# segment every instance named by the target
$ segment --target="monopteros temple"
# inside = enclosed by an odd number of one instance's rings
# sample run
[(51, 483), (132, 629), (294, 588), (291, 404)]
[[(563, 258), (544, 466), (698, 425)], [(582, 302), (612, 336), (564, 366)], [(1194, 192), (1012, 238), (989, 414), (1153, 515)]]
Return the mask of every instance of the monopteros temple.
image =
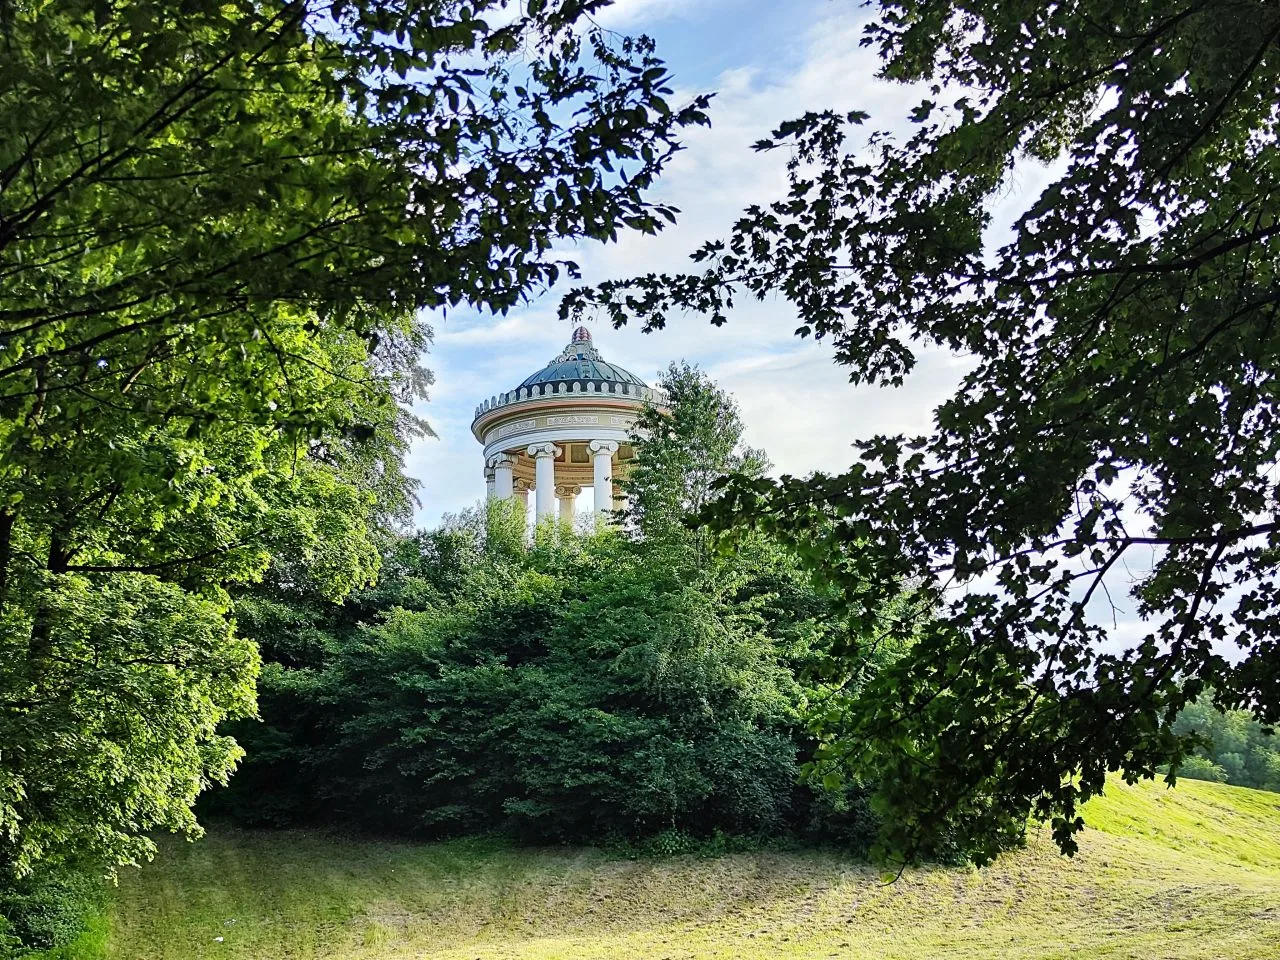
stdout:
[(527, 506), (529, 491), (534, 490), (537, 520), (541, 521), (558, 514), (563, 521), (572, 521), (577, 496), (585, 486), (593, 487), (595, 512), (604, 519), (614, 507), (613, 477), (633, 456), (630, 440), (633, 425), (646, 404), (664, 406), (665, 395), (625, 369), (604, 361), (585, 326), (576, 328), (570, 342), (558, 356), (511, 391), (497, 395), (477, 408), (471, 431), (484, 446), (485, 475), (490, 496), (502, 499), (517, 497)]

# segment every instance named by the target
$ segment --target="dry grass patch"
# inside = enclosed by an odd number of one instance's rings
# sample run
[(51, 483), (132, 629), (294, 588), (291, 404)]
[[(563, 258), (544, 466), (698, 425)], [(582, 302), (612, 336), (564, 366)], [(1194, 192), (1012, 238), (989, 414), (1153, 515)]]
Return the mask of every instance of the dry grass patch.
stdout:
[(1185, 781), (1172, 794), (1158, 784), (1113, 788), (1087, 811), (1092, 825), (1075, 860), (1061, 858), (1043, 836), (988, 870), (921, 869), (885, 886), (871, 868), (825, 852), (737, 854), (714, 860), (618, 861), (594, 850), (518, 849), (482, 842), (415, 844), (360, 842), (317, 833), (216, 831), (198, 844), (166, 843), (156, 863), (123, 878), (111, 920), (106, 956), (114, 960), (409, 960), (592, 960), (799, 957), (1028, 960), (1056, 957), (1162, 960), (1276, 960), (1280, 944), (1280, 795)]

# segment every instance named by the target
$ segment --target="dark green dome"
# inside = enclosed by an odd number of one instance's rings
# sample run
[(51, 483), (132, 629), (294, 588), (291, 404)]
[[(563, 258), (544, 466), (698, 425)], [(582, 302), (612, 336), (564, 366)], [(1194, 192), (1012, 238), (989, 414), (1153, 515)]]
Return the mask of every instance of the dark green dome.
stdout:
[(620, 367), (603, 360), (598, 350), (593, 346), (590, 333), (585, 327), (577, 327), (571, 341), (562, 352), (545, 367), (524, 380), (517, 389), (560, 382), (611, 383), (647, 386), (640, 378)]

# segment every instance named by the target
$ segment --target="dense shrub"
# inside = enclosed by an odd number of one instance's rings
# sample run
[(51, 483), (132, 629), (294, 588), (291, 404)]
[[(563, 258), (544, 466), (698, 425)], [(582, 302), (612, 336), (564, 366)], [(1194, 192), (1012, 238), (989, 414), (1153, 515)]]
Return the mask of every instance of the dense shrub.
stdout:
[[(675, 830), (696, 838), (803, 831), (812, 820), (856, 819), (865, 813), (798, 784), (805, 735), (801, 713), (807, 695), (794, 670), (795, 639), (778, 636), (740, 564), (720, 583), (684, 544), (631, 541), (617, 534), (547, 535), (529, 547), (502, 541), (472, 516), (436, 534), (418, 536), (418, 568), (394, 576), (414, 583), (382, 584), (401, 601), (367, 624), (345, 623), (336, 611), (320, 641), (309, 623), (314, 662), (270, 665), (261, 678), (264, 725), (238, 732), (249, 758), (220, 808), (243, 821), (278, 823), (329, 816), (375, 828), (435, 835), (501, 830), (523, 839), (543, 841), (638, 838)], [(468, 575), (443, 584), (438, 540), (472, 539)], [(285, 630), (277, 615), (275, 641), (297, 655), (299, 629)], [(450, 574), (457, 574), (458, 552), (448, 550)]]
[(41, 866), (24, 878), (0, 881), (0, 960), (20, 957), (32, 950), (44, 950), (69, 944), (81, 934), (90, 916), (102, 907), (104, 884), (101, 876), (91, 871), (62, 866)]
[(815, 746), (805, 726), (810, 700), (823, 692), (807, 679), (823, 648), (848, 639), (837, 599), (800, 570), (795, 559), (761, 537), (745, 535), (728, 554), (681, 521), (710, 496), (715, 479), (728, 471), (760, 472), (767, 461), (740, 444), (741, 424), (732, 401), (693, 368), (672, 366), (663, 383), (673, 401), (670, 415), (649, 411), (635, 440), (639, 459), (625, 482), (628, 510), (613, 530), (583, 534), (548, 528), (529, 541), (522, 518), (501, 505), (454, 519), (439, 530), (387, 542), (379, 585), (335, 606), (307, 592), (305, 575), (284, 568), (239, 603), (239, 626), (262, 643), (261, 724), (240, 723), (233, 732), (248, 754), (230, 790), (215, 798), (217, 808), (243, 822), (276, 824), (328, 818), (381, 830), (436, 835), (496, 831), (535, 841), (703, 844), (727, 837), (793, 836), (867, 847), (875, 822), (861, 787), (802, 781), (802, 766)]

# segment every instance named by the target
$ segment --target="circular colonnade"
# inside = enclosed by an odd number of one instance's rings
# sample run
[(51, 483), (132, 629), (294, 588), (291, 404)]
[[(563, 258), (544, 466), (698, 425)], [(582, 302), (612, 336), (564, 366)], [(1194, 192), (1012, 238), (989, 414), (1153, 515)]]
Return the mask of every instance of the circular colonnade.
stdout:
[(527, 508), (530, 490), (534, 493), (536, 518), (539, 522), (558, 515), (565, 523), (573, 520), (577, 496), (586, 487), (592, 487), (596, 515), (604, 520), (615, 507), (613, 478), (634, 456), (630, 441), (634, 424), (646, 405), (665, 406), (665, 393), (650, 387), (632, 373), (603, 360), (586, 327), (578, 327), (563, 352), (513, 390), (494, 396), (477, 408), (471, 431), (484, 447), (485, 476), (490, 497), (505, 500), (517, 497)]

